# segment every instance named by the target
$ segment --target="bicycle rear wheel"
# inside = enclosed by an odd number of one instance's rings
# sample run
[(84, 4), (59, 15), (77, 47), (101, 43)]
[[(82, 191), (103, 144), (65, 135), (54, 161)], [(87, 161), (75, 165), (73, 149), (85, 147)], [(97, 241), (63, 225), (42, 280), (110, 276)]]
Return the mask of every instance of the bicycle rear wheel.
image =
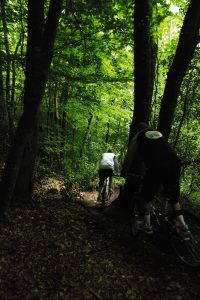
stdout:
[(173, 233), (171, 237), (171, 244), (174, 251), (181, 261), (187, 265), (191, 267), (200, 267), (200, 219), (192, 213), (188, 211), (182, 211), (181, 215), (182, 214), (187, 225), (191, 233), (191, 236), (189, 240), (184, 240), (184, 238), (179, 236), (176, 232)]

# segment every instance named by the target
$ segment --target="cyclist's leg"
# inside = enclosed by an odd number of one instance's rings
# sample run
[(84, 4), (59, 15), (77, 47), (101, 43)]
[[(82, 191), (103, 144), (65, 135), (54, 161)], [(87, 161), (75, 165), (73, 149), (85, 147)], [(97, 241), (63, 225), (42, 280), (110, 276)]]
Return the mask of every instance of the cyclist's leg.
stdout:
[(123, 206), (125, 209), (132, 210), (134, 206), (135, 197), (139, 194), (141, 186), (141, 177), (133, 174), (129, 174), (125, 182), (123, 189)]
[(102, 191), (105, 178), (105, 171), (104, 169), (100, 169), (99, 172), (99, 180), (98, 195), (97, 200), (100, 201), (101, 201), (101, 195)]
[(173, 210), (177, 211), (181, 210), (180, 197), (180, 165), (179, 161), (174, 160), (172, 161), (168, 161), (167, 165), (166, 165), (164, 174), (163, 175), (163, 183), (165, 194), (169, 200), (169, 201), (172, 206)]
[(112, 187), (112, 176), (114, 175), (112, 169), (106, 169), (105, 172), (104, 177), (105, 175), (105, 179), (108, 178), (108, 190), (110, 191), (108, 191), (110, 194)]
[(141, 206), (143, 211), (144, 221), (144, 228), (147, 228), (144, 231), (151, 233), (152, 231), (151, 221), (150, 214), (151, 202), (153, 199), (160, 186), (162, 177), (160, 176), (159, 169), (154, 167), (153, 168), (149, 168), (146, 172), (145, 176), (144, 177), (143, 184), (141, 192)]
[(178, 233), (187, 239), (190, 235), (190, 231), (188, 230), (188, 226), (185, 221), (184, 218), (183, 214), (181, 212), (182, 206), (181, 208), (180, 197), (180, 163), (172, 161), (171, 165), (171, 167), (169, 163), (165, 175), (165, 180), (164, 184), (165, 192), (166, 195), (169, 199), (170, 204), (172, 205), (172, 209), (176, 212), (180, 212), (181, 213), (177, 215), (175, 219), (175, 223), (177, 230)]

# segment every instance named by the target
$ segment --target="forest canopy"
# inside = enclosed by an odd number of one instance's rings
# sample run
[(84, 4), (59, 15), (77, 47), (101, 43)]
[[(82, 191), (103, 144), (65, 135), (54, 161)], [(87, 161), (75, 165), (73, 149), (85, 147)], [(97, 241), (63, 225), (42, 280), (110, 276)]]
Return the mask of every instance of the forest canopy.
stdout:
[[(0, 134), (1, 141), (0, 150), (1, 160), (6, 162), (3, 183), (5, 187), (3, 194), (13, 201), (13, 193), (27, 196), (27, 190), (22, 190), (25, 185), (30, 193), (34, 177), (34, 165), (36, 173), (43, 177), (52, 174), (61, 174), (80, 185), (82, 189), (95, 188), (97, 181), (98, 162), (102, 152), (110, 148), (116, 153), (121, 165), (126, 152), (132, 126), (143, 118), (154, 128), (165, 129), (171, 143), (183, 161), (182, 184), (182, 193), (197, 198), (200, 173), (199, 164), (200, 126), (199, 122), (200, 108), (199, 104), (200, 92), (199, 85), (200, 55), (199, 32), (200, 9), (199, 0), (145, 0), (139, 1), (111, 0), (107, 1), (81, 0), (52, 1), (28, 0), (7, 1), (0, 0)], [(145, 112), (142, 106), (144, 92), (148, 99), (148, 110)], [(145, 6), (147, 16), (142, 16), (140, 4)], [(168, 111), (171, 99), (175, 99), (172, 109)], [(188, 34), (193, 41), (187, 40), (189, 27), (193, 32)], [(146, 25), (143, 29), (141, 23), (142, 18)], [(170, 121), (162, 116), (170, 116)], [(11, 165), (15, 165), (13, 173)], [(167, 84), (173, 86), (168, 88)]]

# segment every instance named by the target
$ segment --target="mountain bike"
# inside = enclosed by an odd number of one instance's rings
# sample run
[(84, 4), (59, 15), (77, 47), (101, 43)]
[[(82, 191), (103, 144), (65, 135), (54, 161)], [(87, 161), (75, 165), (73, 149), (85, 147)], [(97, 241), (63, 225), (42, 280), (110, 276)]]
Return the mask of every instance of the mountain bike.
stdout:
[[(168, 201), (165, 199), (160, 199), (159, 197), (155, 197), (152, 203), (151, 216), (151, 220), (153, 228), (154, 233), (152, 234), (158, 233), (161, 237), (165, 239), (171, 247), (176, 255), (182, 262), (188, 266), (193, 267), (200, 267), (200, 219), (194, 214), (188, 210), (183, 210), (175, 212), (171, 212), (167, 210), (168, 205)], [(134, 203), (132, 211), (130, 218), (130, 227), (132, 236), (135, 238), (141, 233), (141, 224), (139, 204), (139, 199), (140, 198), (136, 197)], [(178, 222), (176, 217), (181, 214), (182, 214), (187, 225), (191, 233), (189, 238), (186, 239), (178, 233), (178, 226), (181, 224)]]

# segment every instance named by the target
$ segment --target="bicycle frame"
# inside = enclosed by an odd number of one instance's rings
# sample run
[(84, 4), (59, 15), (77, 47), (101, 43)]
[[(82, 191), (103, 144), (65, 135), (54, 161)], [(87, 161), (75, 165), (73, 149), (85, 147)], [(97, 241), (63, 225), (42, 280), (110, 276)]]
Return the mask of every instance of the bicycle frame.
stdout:
[[(167, 199), (162, 200), (156, 196), (153, 202), (152, 201), (151, 220), (154, 229), (154, 233), (159, 233), (161, 237), (169, 241), (170, 244), (178, 258), (185, 264), (191, 267), (200, 267), (200, 222), (199, 218), (192, 213), (186, 210), (184, 210), (173, 212), (167, 210), (168, 203)], [(186, 223), (191, 231), (189, 239), (185, 239), (177, 232), (176, 223), (176, 219), (178, 215), (183, 215)], [(137, 208), (138, 204), (136, 200), (135, 210), (132, 215), (130, 219), (131, 231), (133, 237), (136, 237), (140, 231), (137, 220), (138, 220), (138, 215)]]

